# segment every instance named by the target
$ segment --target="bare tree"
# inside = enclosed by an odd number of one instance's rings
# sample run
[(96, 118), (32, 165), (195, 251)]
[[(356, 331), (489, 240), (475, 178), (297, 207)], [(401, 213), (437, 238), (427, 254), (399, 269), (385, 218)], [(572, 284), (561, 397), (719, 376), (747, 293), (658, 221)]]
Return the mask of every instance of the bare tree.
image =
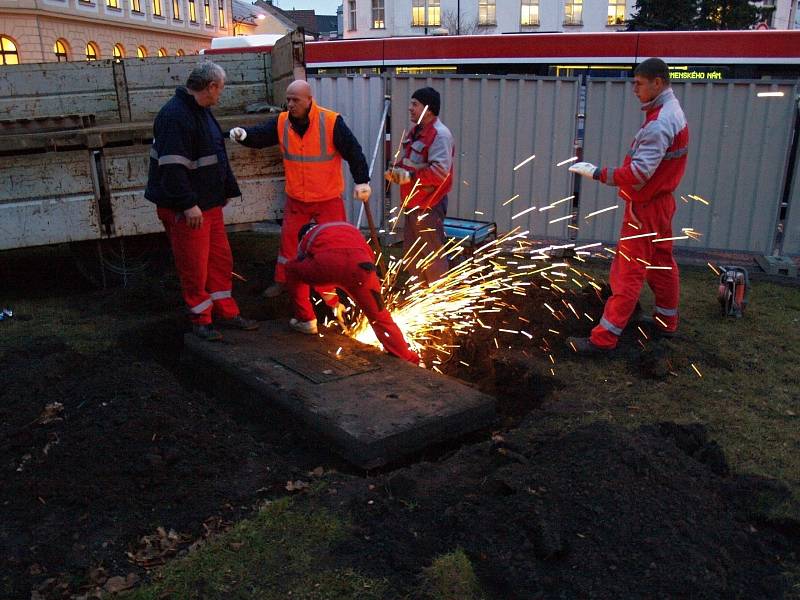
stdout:
[(441, 22), (441, 26), (449, 31), (450, 35), (470, 35), (483, 34), (485, 28), (479, 27), (477, 17), (469, 19), (461, 18), (459, 23), (458, 14), (451, 10), (442, 11)]

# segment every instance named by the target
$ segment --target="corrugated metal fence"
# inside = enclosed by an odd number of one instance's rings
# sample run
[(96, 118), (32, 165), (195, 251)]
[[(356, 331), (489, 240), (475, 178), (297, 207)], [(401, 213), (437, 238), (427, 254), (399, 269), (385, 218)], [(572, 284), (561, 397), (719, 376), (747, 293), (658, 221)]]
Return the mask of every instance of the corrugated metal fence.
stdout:
[[(375, 146), (384, 106), (384, 79), (378, 76), (372, 77), (309, 76), (308, 80), (312, 87), (315, 100), (322, 106), (339, 112), (361, 145), (369, 165)], [(382, 175), (385, 162), (383, 137), (381, 135), (372, 179), (373, 195), (370, 205), (376, 223), (382, 223), (383, 204), (376, 199), (382, 196)], [(345, 162), (345, 205), (349, 222), (356, 223), (362, 202), (353, 199), (352, 194), (353, 182)], [(366, 227), (366, 218), (361, 224)]]
[[(673, 87), (686, 115), (690, 129), (690, 148), (687, 170), (676, 196), (678, 208), (674, 222), (674, 232), (690, 226), (704, 235), (699, 241), (677, 242), (681, 246), (700, 249), (771, 253), (785, 181), (793, 126), (795, 89), (793, 85), (764, 82), (731, 81), (720, 83), (674, 83)], [(584, 157), (587, 161), (608, 166), (620, 165), (642, 120), (639, 103), (633, 94), (631, 82), (626, 80), (590, 80), (587, 91)], [(582, 181), (578, 240), (613, 241), (620, 226), (622, 209), (606, 213), (586, 221), (584, 215), (617, 203), (616, 188)], [(783, 92), (783, 97), (758, 97), (759, 92)], [(688, 198), (690, 193), (709, 201), (710, 205)], [(688, 204), (680, 199), (681, 195), (689, 199)]]
[[(577, 80), (548, 78), (476, 76), (396, 77), (391, 81), (393, 147), (397, 146), (402, 130), (408, 126), (407, 106), (414, 90), (426, 86), (434, 87), (442, 95), (441, 120), (452, 131), (456, 145), (455, 183), (449, 198), (448, 216), (496, 222), (500, 231), (507, 231), (516, 226), (529, 230), (534, 237), (558, 238), (567, 237), (567, 222), (548, 223), (570, 207), (567, 201), (552, 211), (540, 212), (538, 207), (571, 195), (571, 177), (566, 168), (556, 169), (553, 164), (572, 156), (579, 85)], [(400, 202), (397, 186), (393, 186), (393, 206)], [(536, 158), (514, 171), (515, 166), (535, 154)], [(534, 206), (538, 208), (513, 219), (514, 215)], [(518, 194), (514, 202), (505, 202)]]
[[(443, 75), (426, 77), (394, 76), (388, 82), (382, 77), (315, 77), (311, 79), (318, 102), (341, 112), (363, 146), (368, 162), (371, 156), (383, 107), (383, 89), (391, 89), (391, 153), (396, 149), (402, 132), (409, 126), (407, 108), (413, 90), (426, 86), (435, 87), (442, 95), (441, 117), (456, 139), (456, 172), (447, 215), (496, 222), (501, 232), (517, 226), (530, 230), (531, 237), (555, 240), (576, 237), (578, 242), (615, 242), (623, 211), (606, 212), (586, 221), (587, 213), (617, 204), (616, 189), (582, 180), (576, 234), (567, 227), (569, 220), (558, 220), (574, 211), (570, 200), (543, 212), (537, 209), (573, 195), (573, 183), (567, 165), (555, 166), (573, 155), (580, 88), (578, 80), (547, 78)], [(685, 111), (691, 130), (689, 164), (677, 195), (678, 207), (674, 231), (691, 226), (704, 237), (677, 244), (691, 249), (771, 253), (785, 184), (798, 90), (793, 83), (732, 81), (716, 83), (675, 83), (673, 87)], [(591, 163), (614, 166), (620, 164), (643, 118), (630, 80), (589, 80), (586, 88), (584, 157)], [(800, 255), (800, 160), (798, 156), (783, 242), (783, 253)], [(384, 163), (381, 143), (372, 182), (377, 192)], [(382, 222), (379, 202), (372, 201), (376, 222)], [(393, 185), (392, 206), (400, 204), (399, 192)], [(760, 92), (782, 92), (784, 96), (758, 97)], [(688, 198), (690, 193), (707, 200), (709, 205)], [(534, 154), (535, 158), (515, 171), (514, 167)], [(359, 205), (348, 199), (349, 216)]]

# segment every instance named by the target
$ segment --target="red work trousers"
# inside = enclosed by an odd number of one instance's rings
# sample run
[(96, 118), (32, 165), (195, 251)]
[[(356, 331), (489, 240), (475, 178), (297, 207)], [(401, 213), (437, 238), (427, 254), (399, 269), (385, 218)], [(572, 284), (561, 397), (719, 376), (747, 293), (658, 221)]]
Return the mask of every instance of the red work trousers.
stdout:
[[(339, 198), (318, 202), (303, 202), (287, 196), (281, 232), (280, 248), (275, 273), (275, 281), (282, 283), (287, 282), (285, 265), (297, 256), (298, 236), (300, 230), (304, 225), (312, 220), (319, 224), (331, 222), (346, 221), (346, 217), (343, 200)], [(328, 302), (330, 297), (327, 293), (321, 295)]]
[[(672, 218), (675, 211), (675, 203), (671, 193), (644, 203), (628, 203), (619, 238), (651, 233), (658, 235), (618, 241), (616, 257), (612, 261), (609, 279), (612, 295), (606, 302), (600, 323), (592, 329), (590, 340), (595, 346), (608, 349), (614, 348), (636, 307), (644, 281), (648, 283), (655, 296), (654, 318), (658, 327), (673, 333), (678, 327), (679, 271), (672, 252), (673, 241), (658, 242), (659, 239), (672, 237)], [(632, 224), (631, 207), (635, 212), (635, 216), (641, 224), (638, 229)]]
[(378, 339), (389, 353), (415, 364), (419, 364), (419, 356), (409, 348), (401, 332), (383, 305), (380, 292), (380, 282), (374, 270), (366, 270), (359, 264), (374, 265), (374, 258), (369, 252), (358, 249), (341, 249), (319, 253), (301, 260), (293, 260), (287, 266), (287, 286), (294, 303), (295, 317), (302, 321), (309, 321), (316, 318), (309, 297), (309, 285), (337, 287), (341, 287), (363, 312), (369, 321)]
[(203, 225), (198, 229), (190, 229), (182, 212), (158, 207), (157, 213), (164, 226), (170, 241), (184, 300), (189, 310), (190, 320), (195, 324), (210, 324), (213, 316), (222, 319), (232, 318), (239, 314), (239, 309), (231, 294), (233, 259), (224, 225), (222, 207), (216, 207), (203, 212)]

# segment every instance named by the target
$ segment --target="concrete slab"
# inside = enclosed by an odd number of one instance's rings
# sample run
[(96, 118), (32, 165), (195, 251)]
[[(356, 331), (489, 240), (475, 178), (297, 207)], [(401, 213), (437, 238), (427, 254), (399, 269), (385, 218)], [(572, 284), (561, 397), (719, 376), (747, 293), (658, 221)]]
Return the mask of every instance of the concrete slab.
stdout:
[(489, 426), (495, 415), (495, 398), (474, 390), (458, 380), (422, 369), (344, 336), (325, 332), (324, 337), (304, 335), (290, 330), (286, 321), (267, 321), (256, 332), (224, 331), (225, 341), (218, 343), (203, 342), (190, 334), (185, 335), (185, 350), (193, 356), (222, 370), (261, 396), (264, 401), (281, 407), (321, 434), (349, 461), (363, 468), (372, 468), (391, 462), (429, 446)]

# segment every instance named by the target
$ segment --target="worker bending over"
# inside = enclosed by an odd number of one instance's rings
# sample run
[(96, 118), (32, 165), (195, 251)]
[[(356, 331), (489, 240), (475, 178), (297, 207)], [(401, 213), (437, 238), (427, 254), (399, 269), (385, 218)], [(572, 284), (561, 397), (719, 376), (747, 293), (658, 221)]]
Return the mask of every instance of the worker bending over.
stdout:
[[(322, 107), (314, 101), (311, 87), (306, 81), (296, 80), (289, 85), (286, 92), (287, 110), (259, 125), (249, 128), (234, 127), (228, 135), (237, 142), (250, 148), (262, 148), (278, 145), (281, 151), (286, 178), (286, 202), (281, 230), (281, 239), (275, 274), (275, 283), (265, 290), (265, 297), (275, 297), (281, 294), (286, 280), (285, 264), (295, 256), (298, 232), (303, 225), (312, 220), (319, 223), (345, 221), (346, 215), (342, 197), (345, 185), (342, 173), (342, 159), (347, 161), (355, 184), (354, 197), (366, 203), (370, 198), (369, 170), (360, 145), (340, 114)], [(335, 296), (326, 293), (322, 295), (328, 303), (335, 302)]]
[(678, 323), (679, 281), (678, 268), (673, 256), (672, 220), (676, 207), (673, 193), (680, 183), (686, 167), (689, 138), (688, 125), (682, 109), (670, 85), (668, 65), (659, 58), (649, 58), (635, 68), (633, 89), (645, 113), (644, 122), (635, 137), (623, 165), (617, 168), (600, 168), (585, 162), (576, 163), (569, 170), (582, 176), (619, 188), (619, 194), (626, 206), (616, 255), (612, 263), (609, 278), (612, 294), (605, 304), (603, 316), (588, 338), (572, 338), (568, 340), (579, 354), (590, 354), (614, 349), (636, 306), (645, 279), (656, 297), (652, 324), (656, 334), (671, 335), (676, 331)]
[[(286, 264), (287, 287), (293, 303), (295, 317), (290, 320), (290, 326), (301, 333), (317, 334), (317, 321), (310, 299), (310, 286), (321, 287), (338, 287), (345, 291), (366, 316), (378, 339), (388, 352), (415, 364), (419, 364), (419, 356), (409, 348), (400, 330), (385, 307), (382, 299), (380, 282), (377, 276), (373, 253), (357, 228), (345, 222), (335, 222), (320, 224), (309, 224), (301, 229), (297, 256)], [(340, 305), (334, 309), (342, 310)]]

